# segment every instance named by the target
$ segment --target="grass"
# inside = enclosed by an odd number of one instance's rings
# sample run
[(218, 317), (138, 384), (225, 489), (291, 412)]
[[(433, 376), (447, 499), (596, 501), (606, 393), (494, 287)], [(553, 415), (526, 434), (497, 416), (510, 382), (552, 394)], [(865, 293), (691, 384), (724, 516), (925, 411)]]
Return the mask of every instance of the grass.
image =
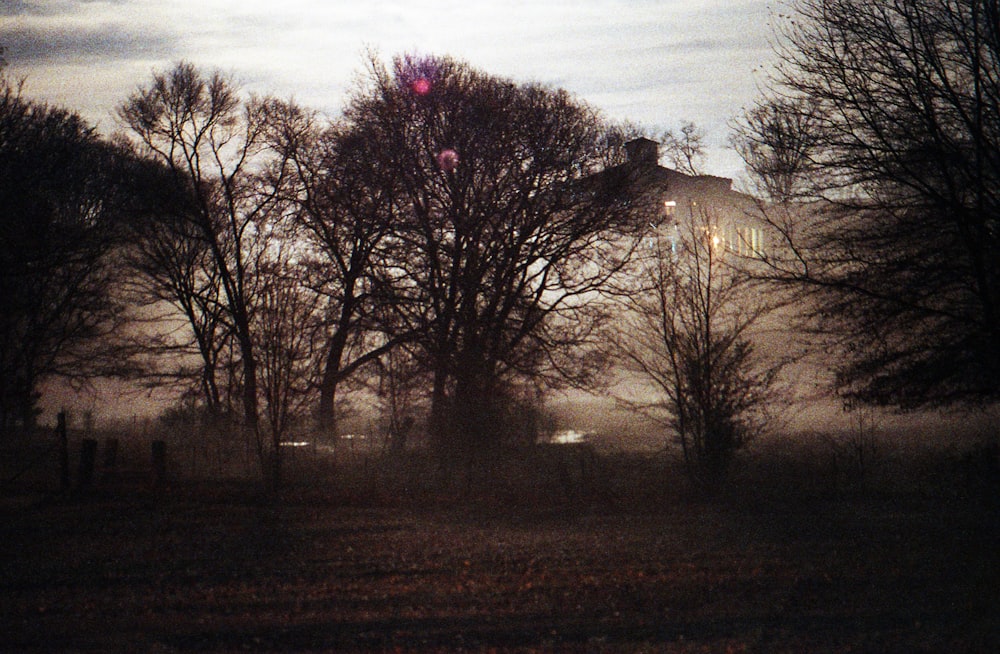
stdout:
[(414, 455), (402, 463), (376, 458), (289, 461), (289, 484), (279, 498), (261, 496), (255, 482), (177, 479), (156, 492), (134, 473), (98, 486), (89, 493), (22, 502), (10, 487), (0, 508), (0, 651), (36, 652), (427, 651), (760, 652), (1000, 652), (1000, 513), (994, 486), (967, 479), (959, 452), (937, 452), (936, 459), (883, 447), (882, 463), (859, 478), (820, 440), (798, 446), (762, 446), (742, 460), (730, 487), (709, 500), (688, 489), (675, 462), (661, 455), (560, 450), (481, 468), (472, 477), (441, 480), (430, 461)]

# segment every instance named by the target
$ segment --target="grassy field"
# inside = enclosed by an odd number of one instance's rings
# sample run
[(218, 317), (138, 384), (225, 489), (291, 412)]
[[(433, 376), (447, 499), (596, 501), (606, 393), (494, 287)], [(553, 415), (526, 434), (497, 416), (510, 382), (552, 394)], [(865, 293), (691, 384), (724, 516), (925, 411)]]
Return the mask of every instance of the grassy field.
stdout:
[(686, 490), (671, 462), (653, 456), (601, 455), (583, 460), (569, 456), (480, 471), (481, 478), (442, 486), (415, 467), (404, 469), (373, 460), (326, 468), (311, 462), (289, 462), (294, 478), (280, 497), (264, 498), (253, 483), (178, 479), (157, 492), (129, 479), (99, 485), (88, 493), (50, 498), (7, 490), (0, 503), (0, 652), (480, 651), (712, 652), (1000, 652), (1000, 515), (994, 487), (969, 478), (962, 467), (909, 460), (905, 477), (888, 456), (880, 472), (845, 474), (843, 461), (807, 467), (789, 451), (748, 459), (728, 490), (708, 500)]

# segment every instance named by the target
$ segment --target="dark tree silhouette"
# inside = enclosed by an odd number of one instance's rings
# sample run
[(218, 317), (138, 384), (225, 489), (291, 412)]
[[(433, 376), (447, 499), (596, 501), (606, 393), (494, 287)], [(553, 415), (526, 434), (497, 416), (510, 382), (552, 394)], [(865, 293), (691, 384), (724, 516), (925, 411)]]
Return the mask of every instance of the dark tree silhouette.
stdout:
[(686, 174), (695, 175), (702, 175), (702, 167), (705, 159), (704, 144), (705, 133), (693, 122), (685, 121), (681, 126), (678, 133), (668, 130), (662, 134), (660, 140), (662, 148), (672, 168)]
[[(192, 226), (189, 217), (193, 199), (180, 192), (170, 170), (157, 160), (144, 160), (136, 166), (133, 188), (137, 188), (135, 210), (129, 224), (130, 242), (124, 253), (126, 262), (135, 274), (129, 280), (129, 298), (137, 306), (136, 321), (149, 326), (135, 331), (136, 350), (146, 360), (139, 368), (139, 379), (150, 386), (179, 385), (186, 397), (199, 398), (209, 422), (216, 423), (234, 411), (232, 385), (227, 378), (227, 353), (233, 344), (231, 330), (225, 316), (223, 289), (210, 247)], [(163, 329), (164, 325), (173, 325), (178, 319), (187, 322), (187, 329)]]
[(22, 98), (21, 89), (0, 78), (0, 325), (0, 433), (18, 426), (30, 431), (34, 422), (40, 382), (56, 376), (82, 382), (92, 376), (111, 372), (114, 366), (109, 337), (120, 323), (124, 307), (114, 291), (117, 272), (113, 255), (119, 241), (121, 212), (127, 195), (117, 182), (122, 153), (104, 141), (76, 114)]
[[(256, 444), (265, 475), (276, 484), (280, 467), (280, 433), (265, 434), (260, 425), (261, 397), (258, 344), (255, 320), (255, 301), (266, 283), (276, 233), (271, 230), (279, 207), (281, 180), (267, 179), (262, 173), (274, 155), (265, 138), (274, 103), (269, 99), (243, 98), (235, 84), (218, 73), (205, 77), (192, 64), (180, 63), (167, 73), (155, 73), (151, 84), (135, 92), (119, 109), (119, 117), (128, 130), (140, 155), (156, 160), (169, 170), (177, 197), (188, 199), (180, 213), (166, 216), (163, 245), (181, 247), (167, 256), (181, 256), (181, 269), (193, 264), (194, 283), (157, 280), (154, 284), (176, 296), (171, 301), (183, 310), (193, 330), (204, 330), (199, 339), (208, 338), (218, 326), (213, 310), (235, 344), (243, 423)], [(204, 350), (201, 355), (207, 366), (212, 365)], [(267, 392), (264, 401), (278, 397)], [(278, 407), (267, 407), (270, 417)], [(179, 297), (194, 291), (199, 296)], [(186, 309), (197, 304), (196, 312)], [(146, 259), (155, 268), (154, 258)]]
[(1000, 5), (994, 0), (920, 0), (884, 4), (867, 0), (798, 0), (783, 32), (773, 90), (740, 123), (738, 140), (752, 170), (760, 174), (784, 215), (798, 219), (774, 221), (786, 238), (784, 252), (771, 258), (775, 277), (797, 284), (804, 294), (812, 328), (831, 335), (840, 346), (838, 384), (847, 398), (907, 408), (995, 400), (1000, 392), (1000, 257), (1000, 44)]
[(274, 105), (269, 128), (271, 145), (279, 154), (284, 170), (272, 170), (272, 180), (284, 179), (282, 195), (288, 206), (287, 215), (302, 243), (302, 273), (305, 283), (317, 292), (323, 303), (324, 340), (322, 362), (315, 376), (319, 392), (318, 416), (321, 429), (336, 432), (336, 399), (339, 386), (362, 366), (373, 361), (414, 334), (397, 322), (390, 327), (384, 318), (378, 319), (379, 305), (391, 297), (392, 274), (387, 269), (390, 260), (385, 250), (394, 230), (395, 184), (372, 163), (382, 145), (370, 139), (372, 135), (342, 124), (322, 122), (316, 115), (291, 103)]
[(572, 357), (569, 350), (590, 340), (599, 306), (591, 300), (609, 274), (618, 268), (629, 251), (606, 238), (628, 220), (623, 181), (612, 175), (586, 177), (603, 160), (606, 129), (595, 112), (561, 91), (492, 77), (449, 58), (397, 57), (390, 70), (373, 60), (364, 85), (352, 98), (345, 112), (346, 122), (369, 142), (370, 168), (379, 178), (378, 188), (391, 189), (392, 267), (397, 279), (393, 301), (399, 323), (421, 328), (420, 353), (433, 374), (429, 431), (443, 452), (484, 452), (504, 439), (504, 398), (520, 384), (579, 377), (587, 373), (587, 356)]

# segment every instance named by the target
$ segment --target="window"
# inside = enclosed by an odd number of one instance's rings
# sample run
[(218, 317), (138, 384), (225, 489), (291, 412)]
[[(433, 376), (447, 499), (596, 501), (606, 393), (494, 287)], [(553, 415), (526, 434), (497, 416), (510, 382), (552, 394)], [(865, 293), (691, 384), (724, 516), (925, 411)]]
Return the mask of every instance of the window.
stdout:
[(671, 219), (675, 217), (676, 211), (676, 201), (665, 201), (664, 204), (665, 214), (666, 218)]
[(762, 257), (764, 253), (763, 234), (763, 229), (752, 227), (737, 228), (738, 238), (735, 248), (741, 256), (745, 256)]

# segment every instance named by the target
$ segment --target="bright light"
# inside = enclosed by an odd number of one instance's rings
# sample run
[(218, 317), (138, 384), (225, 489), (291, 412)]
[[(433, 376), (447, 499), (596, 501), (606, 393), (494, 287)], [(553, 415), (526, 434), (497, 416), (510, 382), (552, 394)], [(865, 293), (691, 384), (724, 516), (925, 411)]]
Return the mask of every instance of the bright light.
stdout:
[(556, 432), (551, 438), (550, 442), (554, 444), (575, 444), (585, 442), (587, 438), (587, 434), (571, 429)]
[(439, 167), (446, 173), (451, 173), (456, 169), (459, 163), (459, 156), (453, 149), (445, 149), (437, 155), (436, 159)]
[(414, 93), (421, 96), (426, 95), (431, 91), (431, 83), (426, 77), (420, 77), (411, 82), (411, 88)]

